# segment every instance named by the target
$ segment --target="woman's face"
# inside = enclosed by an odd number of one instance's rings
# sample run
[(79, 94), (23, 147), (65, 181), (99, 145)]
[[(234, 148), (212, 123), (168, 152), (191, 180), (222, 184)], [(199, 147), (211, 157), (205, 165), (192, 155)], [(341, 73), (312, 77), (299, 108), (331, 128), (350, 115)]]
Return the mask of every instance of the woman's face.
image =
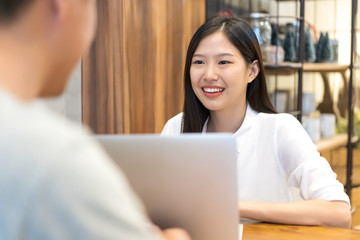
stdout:
[(246, 104), (246, 94), (247, 84), (253, 80), (257, 76), (252, 73), (252, 64), (247, 64), (239, 51), (227, 38), (223, 33), (219, 31), (204, 38), (199, 44), (193, 56), (190, 70), (190, 74), (192, 87), (196, 95), (205, 107), (211, 111), (235, 111)]

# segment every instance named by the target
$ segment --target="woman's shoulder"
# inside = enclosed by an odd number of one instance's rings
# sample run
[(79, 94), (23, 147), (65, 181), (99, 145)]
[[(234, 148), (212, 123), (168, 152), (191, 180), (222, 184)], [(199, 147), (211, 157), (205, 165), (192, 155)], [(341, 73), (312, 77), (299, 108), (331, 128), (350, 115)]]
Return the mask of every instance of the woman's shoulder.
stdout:
[(176, 135), (180, 134), (182, 130), (183, 114), (184, 113), (180, 113), (168, 120), (163, 129), (161, 135)]
[(268, 119), (273, 119), (277, 121), (277, 122), (288, 123), (288, 122), (292, 123), (296, 122), (297, 123), (299, 122), (295, 116), (291, 114), (287, 113), (266, 113), (260, 112), (257, 116), (265, 120)]
[(257, 115), (257, 117), (261, 120), (259, 121), (271, 122), (271, 121), (275, 123), (279, 126), (284, 125), (293, 125), (293, 124), (297, 125), (301, 123), (292, 115), (287, 113), (264, 113), (262, 112)]
[(257, 116), (257, 124), (256, 124), (258, 128), (263, 129), (267, 131), (269, 131), (269, 129), (273, 129), (272, 132), (279, 136), (280, 136), (296, 134), (304, 135), (305, 131), (302, 125), (298, 119), (292, 115), (287, 113), (259, 113)]
[(261, 129), (265, 132), (271, 132), (278, 142), (283, 140), (286, 142), (295, 141), (293, 142), (298, 142), (302, 145), (306, 143), (309, 145), (309, 149), (313, 147), (313, 143), (304, 128), (300, 121), (294, 116), (290, 114), (286, 113), (270, 114), (262, 113), (258, 115), (260, 119), (257, 127)]
[(182, 124), (183, 117), (183, 113), (182, 112), (178, 114), (168, 120), (165, 126), (169, 125), (170, 126), (177, 126)]
[(173, 117), (168, 120), (168, 122), (173, 121), (181, 121), (183, 117), (183, 112), (182, 112), (180, 113), (179, 113)]

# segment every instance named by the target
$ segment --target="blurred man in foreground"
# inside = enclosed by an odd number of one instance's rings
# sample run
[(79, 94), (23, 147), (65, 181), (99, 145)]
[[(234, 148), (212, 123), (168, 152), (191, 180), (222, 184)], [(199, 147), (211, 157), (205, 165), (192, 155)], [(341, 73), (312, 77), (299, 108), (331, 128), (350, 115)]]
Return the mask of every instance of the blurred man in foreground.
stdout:
[(156, 230), (145, 216), (143, 208), (134, 195), (122, 174), (92, 138), (81, 129), (32, 102), (39, 97), (57, 96), (63, 92), (69, 75), (83, 53), (88, 49), (94, 36), (96, 21), (96, 0), (0, 0), (0, 239), (158, 239), (189, 239), (186, 233), (180, 229)]

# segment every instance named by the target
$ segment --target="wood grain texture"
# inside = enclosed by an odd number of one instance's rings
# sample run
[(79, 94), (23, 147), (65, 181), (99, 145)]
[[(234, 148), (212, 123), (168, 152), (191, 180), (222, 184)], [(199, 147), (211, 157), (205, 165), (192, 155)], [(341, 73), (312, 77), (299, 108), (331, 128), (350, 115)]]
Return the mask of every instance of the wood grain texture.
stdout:
[(83, 57), (82, 66), (82, 114), (83, 122), (91, 128), (96, 133), (113, 133), (125, 131), (127, 121), (126, 106), (128, 99), (125, 89), (126, 83), (124, 77), (122, 48), (123, 36), (123, 26), (121, 17), (123, 10), (122, 1), (113, 1), (97, 1), (98, 11), (98, 26), (95, 40), (88, 54)]
[(98, 0), (98, 29), (96, 39), (88, 55), (83, 58), (83, 122), (89, 126), (95, 133), (159, 133), (168, 119), (181, 111), (183, 102), (183, 72), (187, 47), (193, 33), (205, 21), (205, 0), (138, 0), (126, 1)]
[(290, 240), (320, 240), (324, 239), (329, 240), (337, 240), (341, 239), (352, 240), (356, 240), (360, 239), (360, 231), (345, 229), (328, 227), (314, 226), (304, 226), (288, 225), (272, 224), (259, 223), (255, 224), (244, 224), (243, 236), (242, 240)]

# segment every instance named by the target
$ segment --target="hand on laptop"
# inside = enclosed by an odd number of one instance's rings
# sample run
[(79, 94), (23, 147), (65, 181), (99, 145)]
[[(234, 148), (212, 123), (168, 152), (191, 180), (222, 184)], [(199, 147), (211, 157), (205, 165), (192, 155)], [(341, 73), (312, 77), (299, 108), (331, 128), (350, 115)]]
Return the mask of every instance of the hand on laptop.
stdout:
[(191, 238), (188, 233), (184, 230), (180, 228), (170, 228), (162, 231), (162, 236), (163, 234), (164, 239), (169, 240), (191, 240)]
[(153, 224), (153, 228), (158, 232), (161, 237), (162, 235), (163, 240), (191, 240), (191, 238), (189, 234), (183, 229), (179, 228), (170, 228), (162, 230), (157, 226)]

